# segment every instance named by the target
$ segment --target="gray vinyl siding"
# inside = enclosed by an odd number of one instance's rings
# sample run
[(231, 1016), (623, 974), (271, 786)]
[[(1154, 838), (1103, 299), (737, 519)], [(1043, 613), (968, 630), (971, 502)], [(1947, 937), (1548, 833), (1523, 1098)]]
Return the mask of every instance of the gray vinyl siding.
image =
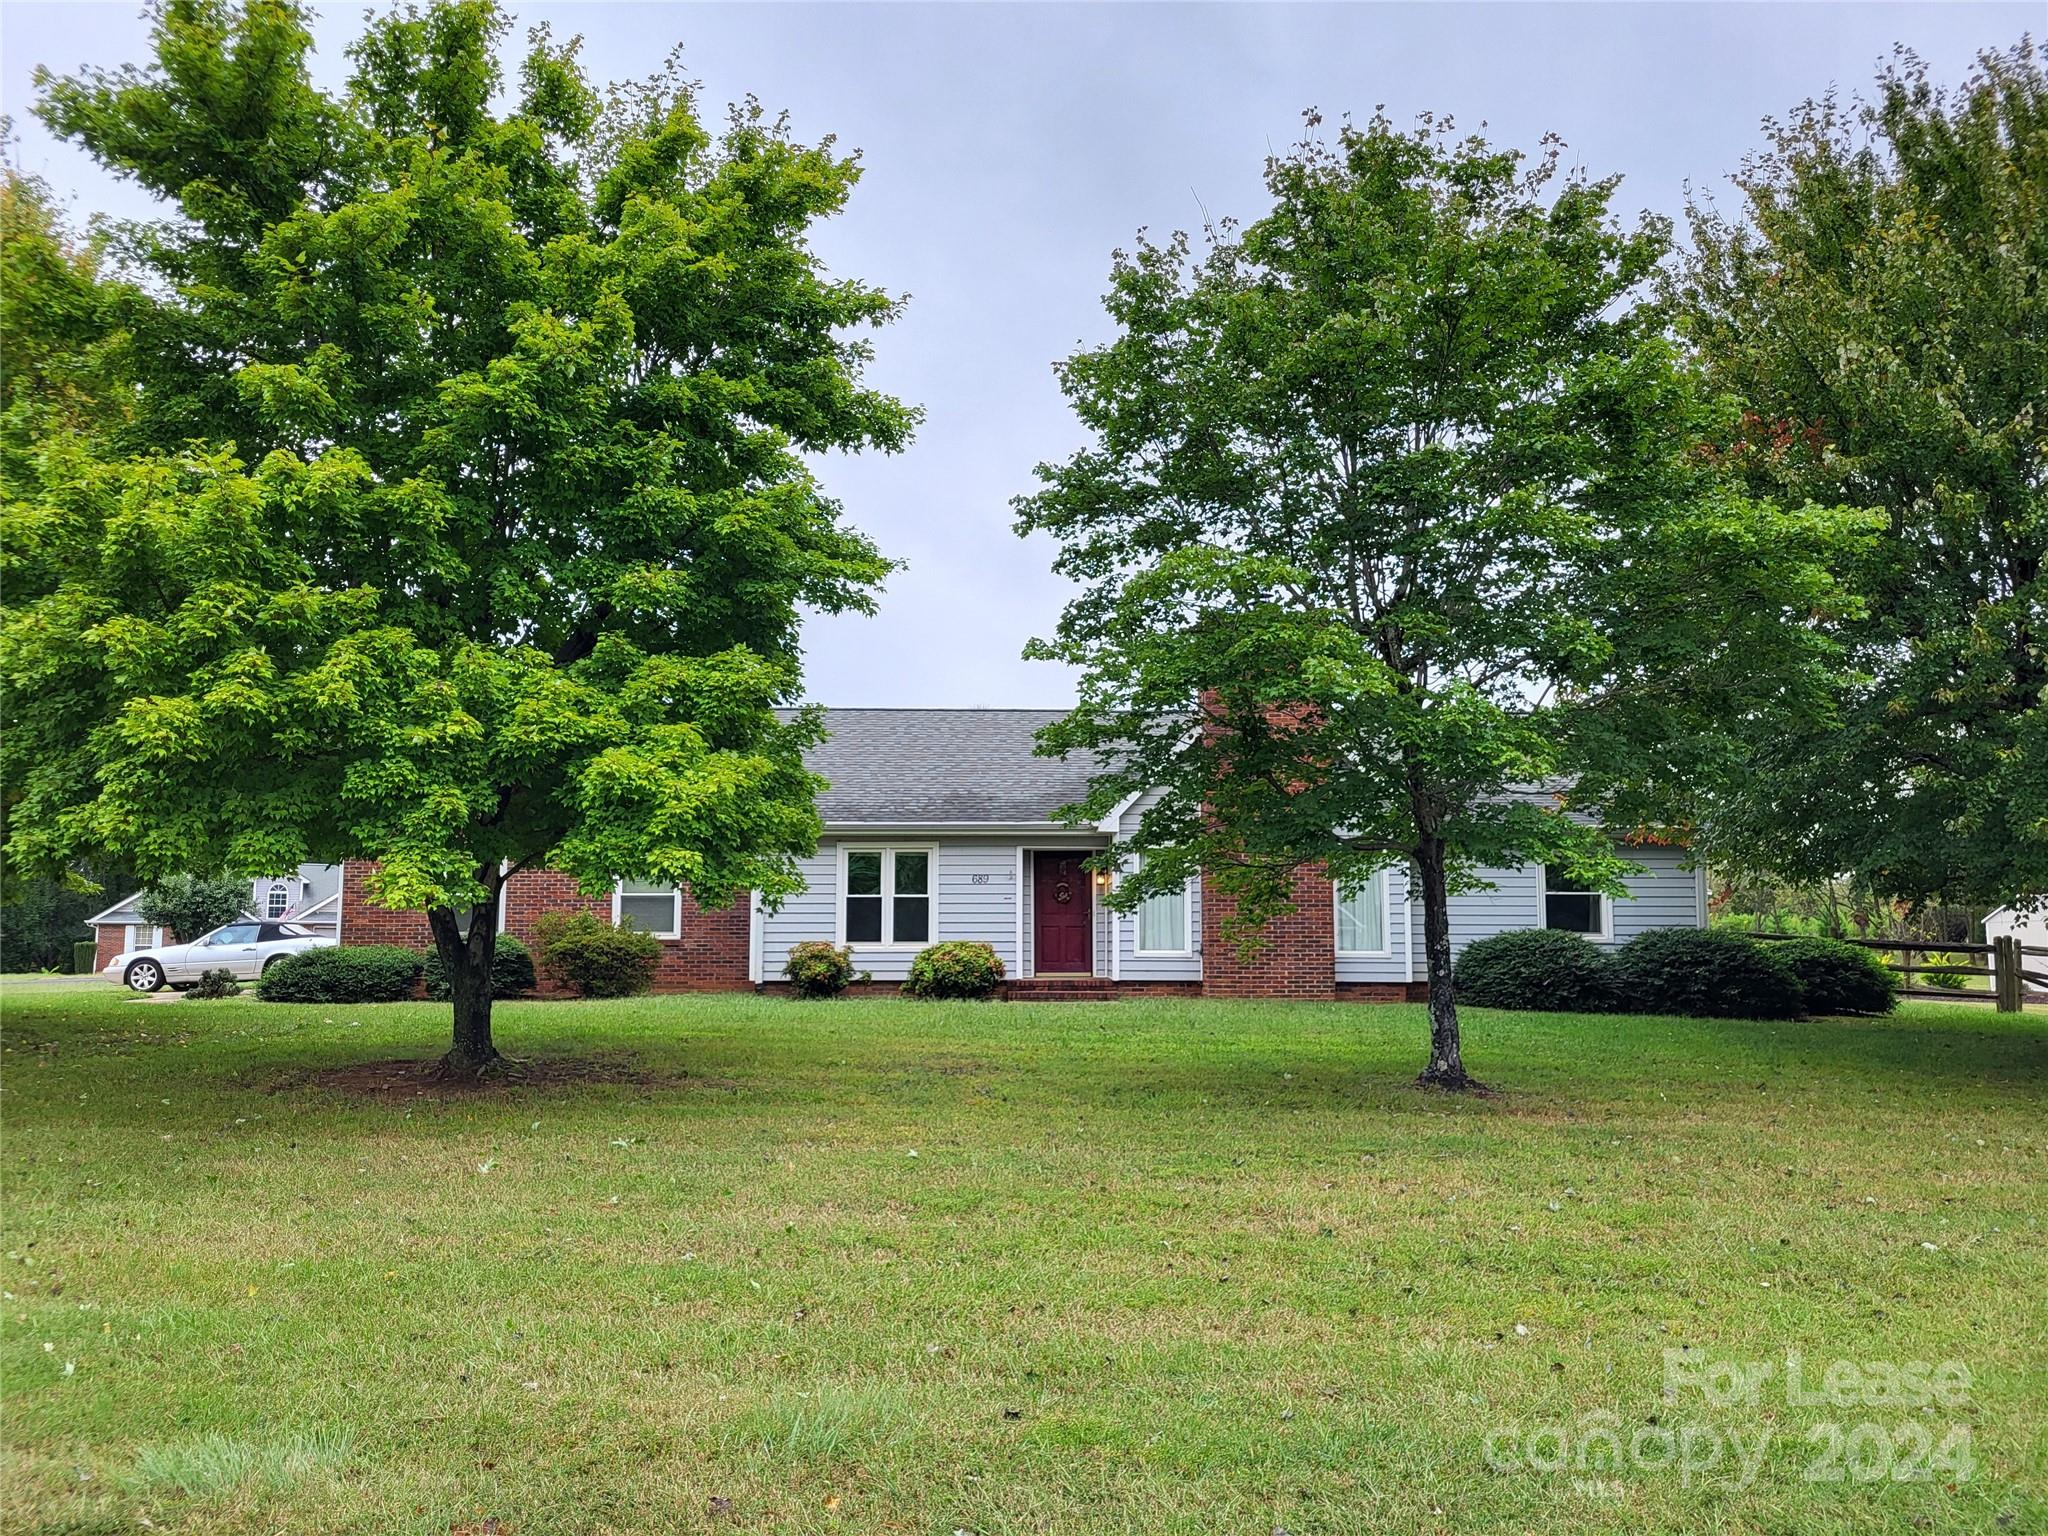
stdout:
[(1614, 901), (1612, 915), (1613, 943), (1619, 944), (1652, 929), (1700, 926), (1700, 871), (1681, 867), (1686, 850), (1664, 847), (1626, 847), (1621, 851), (1633, 862), (1646, 866), (1644, 873), (1627, 877), (1628, 898)]
[(1015, 844), (988, 844), (941, 844), (936, 858), (938, 897), (935, 932), (939, 941), (974, 940), (990, 943), (1012, 976), (1020, 963), (1016, 945), (1017, 861)]
[[(1419, 916), (1408, 900), (1408, 874), (1405, 866), (1396, 866), (1386, 871), (1387, 893), (1386, 923), (1390, 952), (1384, 956), (1336, 954), (1335, 975), (1337, 982), (1400, 982), (1410, 979), (1409, 943), (1411, 922), (1416, 927), (1415, 944), (1418, 961), (1420, 954)], [(1334, 929), (1336, 917), (1333, 905), (1331, 920)]]
[(790, 949), (799, 943), (813, 941), (836, 942), (837, 924), (836, 906), (838, 865), (836, 844), (824, 842), (815, 854), (798, 862), (805, 889), (785, 899), (778, 911), (765, 911), (760, 919), (761, 979), (772, 982), (781, 980)]
[[(934, 941), (971, 940), (989, 943), (1013, 975), (1017, 973), (1017, 846), (1011, 841), (903, 837), (843, 839), (854, 847), (929, 847), (933, 849)], [(764, 981), (779, 980), (790, 947), (805, 941), (837, 942), (840, 926), (839, 900), (840, 840), (826, 840), (815, 855), (799, 864), (806, 888), (785, 901), (780, 911), (762, 914), (761, 927), (761, 970)], [(903, 946), (853, 945), (854, 964), (880, 980), (903, 980), (920, 945)]]
[[(1645, 866), (1643, 872), (1625, 878), (1626, 896), (1612, 900), (1610, 938), (1596, 941), (1605, 946), (1618, 946), (1652, 929), (1701, 926), (1699, 873), (1682, 867), (1687, 851), (1668, 847), (1625, 846), (1619, 851), (1632, 862)], [(1449, 899), (1453, 958), (1470, 942), (1504, 931), (1545, 926), (1541, 866), (1526, 866), (1510, 869), (1484, 869), (1479, 872), (1495, 888), (1461, 893)], [(1409, 903), (1407, 910), (1413, 926), (1417, 977), (1423, 973), (1421, 921), (1419, 910)]]

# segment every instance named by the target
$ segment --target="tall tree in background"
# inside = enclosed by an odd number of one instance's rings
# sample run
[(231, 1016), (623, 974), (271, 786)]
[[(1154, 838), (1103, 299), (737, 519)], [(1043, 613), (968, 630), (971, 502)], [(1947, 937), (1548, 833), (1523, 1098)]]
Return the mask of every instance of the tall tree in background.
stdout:
[(1627, 867), (1598, 820), (1733, 766), (1729, 721), (1810, 707), (1827, 656), (1805, 619), (1834, 600), (1822, 557), (1855, 520), (1748, 503), (1690, 449), (1712, 420), (1677, 368), (1655, 311), (1638, 304), (1669, 240), (1658, 221), (1624, 230), (1610, 213), (1615, 182), (1558, 176), (1555, 144), (1534, 164), (1440, 124), (1403, 133), (1381, 118), (1268, 162), (1272, 212), (1246, 227), (1216, 229), (1198, 260), (1184, 235), (1116, 255), (1107, 306), (1121, 334), (1061, 366), (1063, 391), (1094, 439), (1019, 502), (1019, 531), (1058, 539), (1057, 568), (1085, 587), (1035, 653), (1082, 669), (1080, 705), (1042, 744), (1101, 753), (1110, 765), (1086, 803), (1091, 816), (1155, 784), (1165, 791), (1118, 853), (1143, 856), (1115, 901), (1176, 889), (1203, 868), (1234, 903), (1240, 942), (1284, 908), (1297, 870), (1322, 865), (1341, 887), (1397, 860), (1409, 863), (1424, 912), (1432, 1036), (1424, 1083), (1466, 1086), (1453, 988), (1447, 897), (1485, 866), (1554, 863), (1611, 890)]
[(1886, 895), (1988, 906), (2048, 890), (2048, 93), (2031, 44), (1983, 56), (1974, 75), (1954, 94), (1931, 87), (1921, 62), (1904, 52), (1882, 76), (1875, 99), (1843, 105), (1830, 96), (1766, 126), (1770, 144), (1733, 178), (1741, 203), (1731, 217), (1702, 202), (1692, 209), (1693, 250), (1679, 285), (1684, 330), (1716, 385), (1748, 401), (1750, 414), (1723, 441), (1725, 460), (1761, 494), (1880, 508), (1886, 531), (1849, 576), (1863, 603), (1843, 632), (1850, 659), (1834, 709), (1759, 741), (1757, 771), (1724, 810), (1722, 843), (1731, 859), (1808, 882), (1852, 871)]
[(889, 565), (812, 477), (805, 453), (903, 446), (916, 414), (860, 383), (868, 345), (852, 333), (890, 320), (898, 300), (822, 270), (807, 232), (844, 205), (860, 169), (828, 141), (808, 147), (750, 102), (710, 133), (673, 67), (647, 84), (599, 94), (543, 28), (534, 31), (507, 109), (495, 109), (506, 23), (487, 0), (404, 8), (367, 23), (341, 94), (312, 85), (304, 13), (277, 0), (172, 0), (158, 13), (150, 66), (43, 82), (43, 119), (164, 201), (165, 217), (124, 231), (119, 248), (140, 279), (116, 304), (134, 412), (7, 487), (11, 569), (0, 655), (13, 712), (4, 752), (10, 864), (46, 870), (99, 847), (129, 854), (145, 876), (195, 870), (276, 871), (308, 860), (375, 859), (374, 898), (427, 912), (455, 1001), (451, 1072), (493, 1065), (489, 980), (500, 885), (510, 871), (547, 863), (603, 888), (621, 874), (687, 882), (703, 903), (792, 891), (820, 828), (802, 755), (817, 722), (773, 712), (799, 696), (798, 608), (867, 609)]

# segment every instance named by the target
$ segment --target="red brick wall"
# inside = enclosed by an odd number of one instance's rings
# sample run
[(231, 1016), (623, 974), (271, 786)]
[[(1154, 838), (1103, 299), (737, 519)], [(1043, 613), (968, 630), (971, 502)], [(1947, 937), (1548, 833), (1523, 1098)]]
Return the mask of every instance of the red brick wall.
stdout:
[(95, 972), (102, 970), (123, 950), (127, 929), (124, 925), (102, 924), (95, 927), (96, 945)]
[(1336, 986), (1336, 995), (1339, 1001), (1373, 1003), (1427, 1002), (1428, 984), (1424, 982), (1339, 982)]
[(349, 861), (344, 863), (342, 874), (340, 939), (346, 945), (390, 944), (424, 951), (434, 947), (425, 912), (421, 911), (397, 911), (371, 904), (364, 881), (377, 866), (371, 862)]
[(1241, 959), (1237, 945), (1223, 936), (1223, 921), (1237, 910), (1235, 900), (1221, 892), (1205, 873), (1202, 904), (1204, 995), (1222, 997), (1328, 1000), (1336, 997), (1334, 899), (1331, 883), (1319, 866), (1297, 870), (1290, 895), (1296, 910), (1274, 917), (1264, 929), (1264, 943), (1250, 957)]
[[(703, 909), (685, 890), (680, 939), (661, 941), (663, 951), (653, 986), (657, 992), (748, 988), (750, 924), (748, 900), (740, 899), (724, 909)], [(521, 870), (506, 885), (503, 930), (531, 945), (536, 921), (546, 912), (586, 910), (608, 921), (611, 915), (610, 895), (585, 896), (573, 876), (550, 870)], [(425, 913), (392, 911), (369, 905), (362, 880), (372, 866), (353, 862), (344, 866), (342, 940), (348, 944), (392, 943), (423, 950), (433, 947)]]

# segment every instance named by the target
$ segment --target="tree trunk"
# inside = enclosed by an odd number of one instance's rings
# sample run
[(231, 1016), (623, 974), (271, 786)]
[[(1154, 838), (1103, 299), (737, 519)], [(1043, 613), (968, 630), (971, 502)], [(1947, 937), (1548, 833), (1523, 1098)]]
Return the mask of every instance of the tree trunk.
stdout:
[(1430, 1061), (1418, 1080), (1423, 1085), (1461, 1092), (1479, 1086), (1467, 1075), (1462, 1062), (1460, 1032), (1453, 987), (1445, 845), (1441, 837), (1425, 833), (1418, 841), (1416, 863), (1423, 898), (1426, 967), (1431, 1035)]
[(448, 982), (453, 1012), (452, 1046), (436, 1066), (436, 1076), (477, 1078), (506, 1062), (494, 1045), (491, 1026), (492, 994), (491, 979), (497, 932), (499, 874), (493, 868), (486, 879), (489, 898), (468, 910), (467, 934), (463, 934), (456, 911), (448, 906), (430, 909), (428, 915), (439, 958)]

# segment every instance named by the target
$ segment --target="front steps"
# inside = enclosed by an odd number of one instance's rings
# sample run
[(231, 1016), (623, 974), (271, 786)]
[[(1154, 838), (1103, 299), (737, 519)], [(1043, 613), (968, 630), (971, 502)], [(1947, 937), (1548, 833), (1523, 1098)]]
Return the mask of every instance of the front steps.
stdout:
[(1003, 994), (1006, 1001), (1021, 1002), (1093, 1002), (1118, 1000), (1121, 995), (1116, 983), (1106, 978), (1080, 976), (1076, 977), (1037, 977), (1016, 979), (1005, 983)]

